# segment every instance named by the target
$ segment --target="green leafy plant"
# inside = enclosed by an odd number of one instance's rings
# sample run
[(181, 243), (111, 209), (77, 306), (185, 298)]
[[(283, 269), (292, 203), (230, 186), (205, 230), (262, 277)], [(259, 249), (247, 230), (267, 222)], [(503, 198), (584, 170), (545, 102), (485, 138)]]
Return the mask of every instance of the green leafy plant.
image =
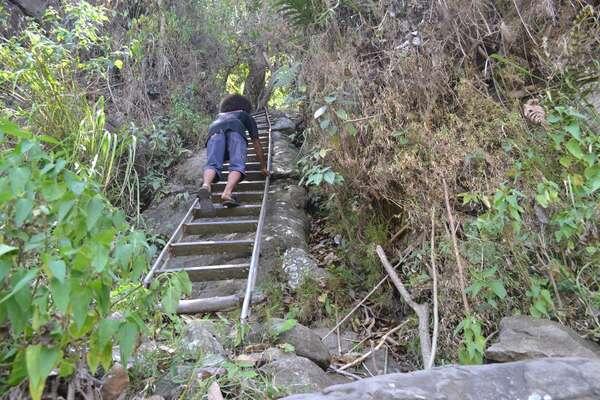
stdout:
[[(6, 381), (10, 387), (28, 379), (31, 397), (35, 400), (40, 399), (47, 375), (55, 368), (61, 377), (68, 377), (84, 364), (93, 372), (101, 365), (106, 370), (111, 366), (114, 341), (119, 344), (123, 364), (131, 357), (139, 334), (147, 329), (144, 320), (155, 314), (160, 292), (166, 287), (162, 300), (169, 312), (175, 296), (189, 287), (189, 280), (180, 274), (165, 276), (163, 285), (152, 290), (144, 289), (138, 281), (147, 269), (153, 249), (148, 245), (145, 233), (129, 228), (124, 213), (112, 207), (102, 195), (99, 185), (92, 180), (82, 178), (67, 168), (66, 160), (48, 155), (39, 143), (11, 124), (0, 121), (0, 134), (8, 134), (19, 139), (15, 146), (0, 153), (0, 223), (2, 230), (0, 237), (0, 324), (6, 324), (11, 336), (0, 345), (0, 358), (12, 369)], [(120, 285), (128, 285), (132, 288), (116, 298), (111, 296), (112, 289)], [(128, 305), (117, 318), (110, 314), (121, 302)], [(181, 291), (173, 293), (178, 286)]]
[(328, 149), (322, 149), (317, 151), (316, 151), (309, 154), (298, 161), (299, 167), (300, 165), (302, 177), (299, 183), (300, 185), (313, 186), (319, 186), (325, 183), (332, 185), (338, 185), (344, 182), (344, 178), (340, 174), (334, 171), (329, 167), (323, 165), (324, 159), (329, 151)]
[(476, 298), (481, 295), (488, 304), (494, 308), (497, 308), (498, 301), (506, 298), (507, 294), (503, 281), (497, 275), (497, 268), (488, 268), (480, 272), (473, 272), (471, 275), (471, 285), (465, 289), (466, 291), (471, 297)]
[(531, 302), (531, 305), (528, 312), (534, 317), (539, 318), (549, 318), (551, 313), (554, 308), (554, 305), (550, 291), (547, 288), (548, 280), (540, 278), (534, 277), (531, 280), (531, 284), (530, 288), (526, 293)]
[(480, 321), (475, 316), (468, 316), (459, 324), (455, 330), (455, 335), (461, 332), (462, 334), (462, 342), (459, 351), (459, 362), (462, 364), (479, 364), (483, 363), (486, 339), (483, 335), (483, 333)]
[(325, 4), (319, 0), (273, 0), (274, 7), (293, 23), (298, 26), (309, 26), (318, 23), (323, 14), (326, 10)]

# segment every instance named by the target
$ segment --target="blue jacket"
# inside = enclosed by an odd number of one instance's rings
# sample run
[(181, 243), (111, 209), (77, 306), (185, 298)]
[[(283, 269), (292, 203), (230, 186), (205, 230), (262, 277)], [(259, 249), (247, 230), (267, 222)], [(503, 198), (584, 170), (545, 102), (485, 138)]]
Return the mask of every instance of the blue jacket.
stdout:
[(258, 139), (258, 130), (256, 122), (253, 117), (244, 111), (230, 111), (232, 112), (219, 113), (216, 119), (209, 125), (208, 132), (209, 134), (207, 140), (214, 134), (219, 133), (223, 133), (229, 131), (239, 132), (247, 142), (246, 136), (243, 132), (247, 131), (252, 139)]

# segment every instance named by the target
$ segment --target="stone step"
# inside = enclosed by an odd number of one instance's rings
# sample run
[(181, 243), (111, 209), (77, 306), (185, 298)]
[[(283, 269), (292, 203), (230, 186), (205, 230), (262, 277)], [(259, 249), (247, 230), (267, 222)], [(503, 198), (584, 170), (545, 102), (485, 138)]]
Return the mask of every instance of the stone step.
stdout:
[[(233, 192), (233, 196), (237, 198), (239, 201), (247, 203), (250, 202), (262, 202), (263, 191), (248, 191), (246, 192)], [(212, 192), (212, 201), (216, 203), (221, 202), (221, 197), (222, 193), (218, 193)]]
[(170, 246), (170, 251), (173, 256), (203, 255), (225, 253), (231, 254), (233, 253), (251, 256), (254, 240), (228, 240), (226, 241), (207, 241), (185, 242), (172, 243)]
[[(237, 207), (229, 208), (224, 207), (220, 205), (215, 205), (216, 217), (220, 218), (223, 217), (253, 216), (257, 216), (260, 214), (261, 206), (260, 204), (245, 204)], [(194, 208), (193, 213), (195, 218), (200, 218), (207, 217), (200, 208)]]
[[(255, 181), (256, 180), (264, 179), (264, 177), (260, 171), (258, 170), (249, 170), (247, 171), (246, 172), (246, 179)], [(224, 171), (222, 172), (223, 178), (223, 180), (227, 180), (229, 173), (229, 171)]]
[[(260, 171), (260, 162), (256, 161), (248, 161), (250, 162), (246, 162), (246, 170), (249, 171)], [(230, 165), (230, 163), (228, 162), (223, 164), (223, 169), (228, 169)]]
[[(255, 191), (264, 189), (265, 181), (263, 180), (245, 180), (238, 183), (236, 187), (236, 191), (240, 192), (249, 191)], [(212, 190), (216, 192), (219, 191), (223, 191), (226, 185), (226, 181), (222, 181), (212, 185)]]
[(189, 235), (218, 234), (222, 234), (250, 232), (257, 230), (258, 220), (234, 220), (232, 221), (200, 222), (194, 222), (188, 223), (183, 225), (184, 234)]
[(224, 265), (202, 266), (177, 268), (169, 269), (169, 268), (161, 270), (160, 273), (185, 271), (192, 282), (213, 281), (232, 279), (245, 279), (248, 275), (250, 264), (226, 264)]

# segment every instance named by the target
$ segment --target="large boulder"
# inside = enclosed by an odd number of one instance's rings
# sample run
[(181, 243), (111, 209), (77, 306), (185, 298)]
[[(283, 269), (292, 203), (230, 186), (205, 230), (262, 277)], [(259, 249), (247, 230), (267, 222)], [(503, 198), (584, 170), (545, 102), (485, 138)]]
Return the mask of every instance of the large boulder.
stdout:
[(274, 131), (272, 134), (273, 149), (271, 170), (273, 178), (277, 179), (284, 178), (299, 178), (299, 171), (297, 166), (297, 162), (299, 150), (291, 142), (285, 135), (280, 132)]
[(274, 131), (279, 131), (287, 135), (293, 134), (296, 130), (296, 123), (286, 116), (282, 116), (274, 120), (270, 127)]
[(303, 393), (322, 389), (335, 383), (322, 369), (310, 360), (306, 358), (294, 355), (288, 355), (288, 356), (277, 359), (263, 366), (260, 370), (273, 378), (272, 383), (276, 386), (284, 389), (291, 394)]
[(498, 362), (503, 362), (546, 357), (577, 357), (600, 358), (600, 347), (596, 344), (581, 338), (571, 329), (552, 321), (541, 319), (536, 319), (526, 316), (515, 316), (502, 319), (500, 326), (500, 334), (497, 342), (486, 350), (486, 357), (489, 361)]
[[(319, 336), (306, 326), (297, 323), (294, 327), (276, 336), (278, 343), (288, 343), (294, 346), (294, 350), (297, 355), (308, 358), (325, 370), (330, 364), (330, 354), (327, 348), (322, 342)], [(281, 319), (273, 318), (268, 323), (270, 332), (279, 332), (281, 326), (287, 322)]]
[(224, 357), (226, 353), (222, 345), (213, 333), (214, 331), (214, 325), (201, 320), (193, 321), (186, 326), (184, 338), (184, 347), (187, 352), (194, 355), (201, 355), (205, 357), (210, 356)]
[(362, 400), (366, 399), (389, 400), (415, 400), (419, 399), (462, 400), (591, 400), (600, 398), (600, 360), (580, 358), (546, 358), (542, 359), (499, 364), (493, 364), (477, 366), (449, 366), (414, 372), (383, 375), (365, 379), (346, 384), (331, 386), (318, 393), (288, 396), (284, 400)]
[(25, 15), (37, 18), (41, 18), (43, 15), (50, 2), (51, 1), (45, 0), (11, 0), (11, 2), (17, 5)]

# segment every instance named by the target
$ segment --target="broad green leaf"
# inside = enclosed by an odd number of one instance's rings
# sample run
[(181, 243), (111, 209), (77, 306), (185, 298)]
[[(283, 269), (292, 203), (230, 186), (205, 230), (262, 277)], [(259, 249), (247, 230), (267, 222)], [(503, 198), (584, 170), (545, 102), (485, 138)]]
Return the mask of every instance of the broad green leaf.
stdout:
[(126, 365), (133, 352), (139, 330), (135, 323), (130, 321), (126, 321), (122, 323), (119, 329), (118, 336), (120, 353), (121, 357), (121, 364)]
[(103, 201), (99, 197), (95, 197), (91, 199), (86, 208), (86, 226), (88, 231), (92, 230), (100, 217), (104, 207)]
[(315, 111), (314, 115), (314, 119), (318, 119), (320, 117), (327, 111), (328, 107), (326, 104)]
[(297, 325), (297, 321), (294, 319), (287, 319), (287, 320), (273, 324), (272, 331), (275, 336), (278, 336), (292, 329)]
[(580, 159), (584, 157), (584, 155), (583, 150), (582, 150), (578, 141), (574, 139), (570, 139), (565, 145), (567, 149), (575, 158)]
[(112, 338), (117, 332), (119, 329), (120, 321), (112, 319), (105, 319), (100, 322), (98, 329), (98, 343), (100, 348), (104, 348), (108, 344)]
[(68, 283), (62, 283), (55, 278), (50, 281), (50, 292), (55, 306), (57, 311), (62, 314), (66, 313), (69, 305), (70, 295), (70, 287)]
[(0, 243), (0, 256), (2, 256), (5, 254), (11, 253), (12, 252), (19, 249), (16, 247), (10, 246), (3, 243)]
[(29, 216), (33, 208), (33, 201), (28, 198), (22, 198), (16, 201), (15, 208), (15, 225), (20, 228)]
[(69, 201), (64, 201), (59, 204), (57, 218), (58, 222), (62, 222), (62, 221), (73, 207), (75, 203), (74, 199)]
[(8, 120), (3, 118), (4, 119), (0, 119), (0, 133), (21, 139), (30, 139), (33, 135), (23, 130), (16, 124)]
[(70, 172), (66, 172), (64, 176), (65, 178), (65, 182), (67, 186), (74, 194), (78, 196), (82, 194), (85, 189), (86, 185), (86, 183), (85, 182), (80, 180), (80, 178), (76, 175)]
[[(10, 270), (11, 264), (8, 260), (0, 258), (0, 283), (1, 283)], [(0, 324), (1, 322), (1, 317), (0, 319)]]
[(44, 389), (44, 385), (47, 377), (58, 362), (60, 358), (60, 350), (56, 348), (50, 348), (39, 345), (30, 345), (27, 347), (25, 356), (29, 382), (30, 394), (33, 400), (40, 400)]
[(117, 69), (121, 70), (123, 67), (123, 61), (121, 59), (117, 59), (114, 61), (114, 65)]
[(64, 261), (60, 260), (51, 260), (48, 265), (53, 277), (55, 277), (60, 283), (64, 283), (66, 274), (66, 265)]
[(503, 299), (506, 297), (507, 293), (504, 286), (502, 281), (500, 280), (494, 280), (490, 282), (490, 287), (497, 297), (501, 298), (499, 299)]
[(25, 185), (29, 182), (31, 176), (31, 172), (28, 168), (20, 167), (12, 168), (9, 172), (9, 178), (11, 183), (11, 187), (14, 195), (19, 195), (23, 193), (25, 189)]
[(330, 170), (326, 172), (325, 171), (324, 178), (325, 182), (326, 182), (332, 185), (335, 183), (336, 173)]
[(347, 112), (343, 109), (338, 109), (340, 110), (335, 110), (336, 115), (341, 119), (345, 121), (348, 120), (348, 116)]
[(109, 249), (97, 243), (94, 243), (91, 248), (91, 252), (92, 266), (96, 272), (103, 272), (108, 262), (109, 256)]
[(4, 303), (7, 300), (13, 296), (22, 289), (37, 276), (38, 272), (38, 268), (35, 268), (30, 270), (14, 285), (12, 290), (5, 297), (0, 300), (0, 304)]
[(72, 283), (74, 284), (71, 288), (71, 302), (73, 313), (73, 320), (77, 329), (81, 329), (85, 322), (88, 313), (88, 309), (91, 298), (88, 288), (77, 287), (76, 281)]
[(565, 127), (565, 130), (574, 138), (578, 141), (582, 140), (581, 139), (581, 130), (579, 125), (574, 123), (575, 124), (571, 124)]
[(326, 96), (324, 99), (327, 104), (331, 104), (332, 103), (336, 100), (336, 96), (332, 95), (330, 96)]
[(165, 291), (161, 299), (162, 304), (164, 312), (168, 314), (172, 314), (175, 313), (178, 305), (180, 294), (181, 294), (177, 287), (170, 282)]

